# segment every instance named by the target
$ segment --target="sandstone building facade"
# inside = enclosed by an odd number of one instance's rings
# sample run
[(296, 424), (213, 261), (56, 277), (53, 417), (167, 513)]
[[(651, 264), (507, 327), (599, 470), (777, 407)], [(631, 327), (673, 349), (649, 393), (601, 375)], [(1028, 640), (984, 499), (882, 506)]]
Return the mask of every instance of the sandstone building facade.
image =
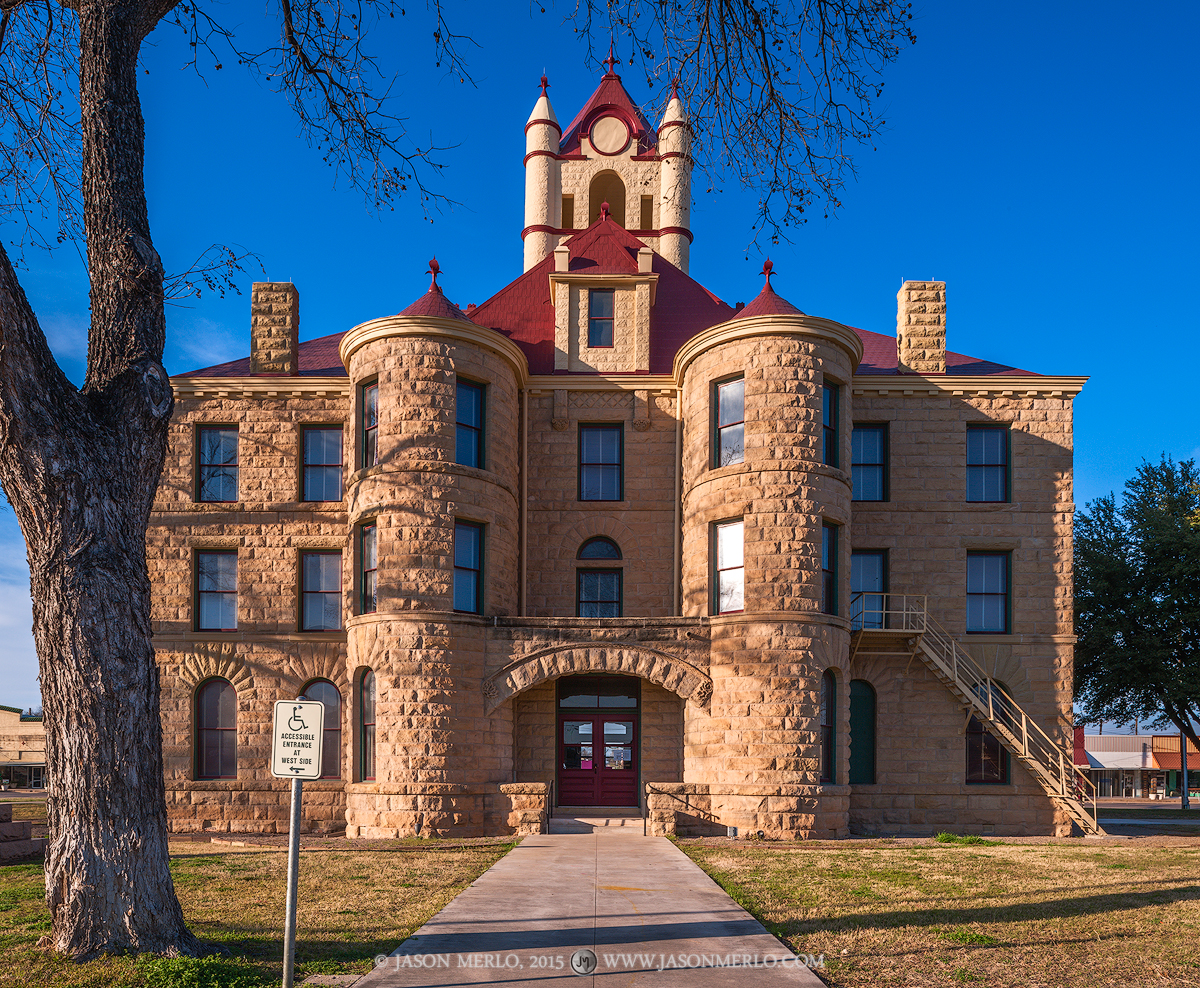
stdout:
[(326, 702), (325, 777), (306, 786), (306, 826), (363, 836), (535, 832), (559, 806), (640, 807), (654, 833), (723, 833), (729, 825), (779, 836), (824, 837), (859, 832), (1053, 833), (1087, 825), (1070, 756), (1072, 403), (1084, 379), (1044, 376), (947, 351), (945, 284), (904, 282), (895, 338), (806, 314), (775, 292), (769, 261), (756, 299), (732, 308), (690, 278), (690, 129), (678, 97), (652, 128), (610, 66), (593, 97), (563, 129), (544, 90), (527, 123), (525, 272), (483, 304), (459, 310), (437, 284), (406, 308), (335, 335), (299, 343), (299, 294), (290, 283), (253, 286), (250, 358), (176, 377), (173, 436), (149, 534), (170, 813), (174, 829), (286, 830), (287, 786), (268, 775), (271, 703), (301, 694)]

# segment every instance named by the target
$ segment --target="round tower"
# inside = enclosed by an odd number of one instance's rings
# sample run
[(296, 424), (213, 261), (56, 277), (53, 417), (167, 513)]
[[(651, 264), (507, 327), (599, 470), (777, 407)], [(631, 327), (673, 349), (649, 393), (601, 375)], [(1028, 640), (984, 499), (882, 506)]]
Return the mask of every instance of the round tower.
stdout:
[(659, 221), (660, 235), (658, 245), (659, 254), (686, 273), (688, 269), (691, 239), (690, 218), (691, 129), (677, 92), (674, 88), (658, 132), (660, 160)]
[(558, 230), (561, 225), (561, 177), (558, 156), (560, 145), (561, 129), (547, 94), (548, 80), (544, 74), (541, 78), (542, 92), (525, 126), (526, 142), (525, 224), (522, 234), (524, 245), (524, 270), (528, 270), (550, 254), (558, 242)]

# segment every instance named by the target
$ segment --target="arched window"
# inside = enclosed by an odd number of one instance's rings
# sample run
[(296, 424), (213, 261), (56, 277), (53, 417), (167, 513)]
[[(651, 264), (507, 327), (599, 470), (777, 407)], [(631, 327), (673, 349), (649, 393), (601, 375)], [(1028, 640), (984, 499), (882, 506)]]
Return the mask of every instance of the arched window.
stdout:
[(375, 754), (376, 720), (376, 678), (374, 672), (369, 670), (363, 675), (360, 685), (360, 732), (360, 773), (362, 781), (373, 781), (376, 777)]
[(835, 783), (835, 731), (837, 700), (836, 682), (832, 671), (826, 670), (822, 677), (820, 696), (820, 781), (826, 783)]
[(607, 537), (594, 537), (585, 541), (580, 547), (577, 554), (577, 558), (583, 560), (619, 560), (623, 557), (617, 544)]
[(236, 692), (227, 680), (214, 678), (203, 683), (197, 691), (195, 713), (196, 735), (196, 779), (212, 779), (237, 778), (236, 751), (236, 715), (237, 711)]
[[(966, 731), (966, 773), (965, 780), (967, 784), (1007, 784), (1010, 780), (1010, 764), (1009, 753), (999, 740), (987, 730), (983, 722), (972, 716), (969, 720)], [(993, 697), (993, 705), (998, 718), (1002, 718), (1008, 705), (998, 692)], [(1006, 684), (995, 682), (1005, 696), (1011, 695)], [(986, 688), (981, 695), (986, 699)]]
[(589, 191), (589, 225), (598, 219), (604, 202), (608, 202), (611, 219), (621, 227), (625, 227), (626, 207), (626, 190), (623, 181), (615, 171), (607, 170), (599, 173), (592, 180)]
[(874, 784), (876, 780), (876, 693), (871, 684), (864, 680), (857, 679), (850, 682), (850, 708), (849, 729), (850, 733), (849, 784)]
[(324, 720), (322, 758), (322, 778), (337, 779), (341, 777), (341, 720), (340, 716), (341, 696), (335, 685), (327, 680), (314, 680), (305, 686), (302, 693), (308, 700), (321, 702), (324, 706)]

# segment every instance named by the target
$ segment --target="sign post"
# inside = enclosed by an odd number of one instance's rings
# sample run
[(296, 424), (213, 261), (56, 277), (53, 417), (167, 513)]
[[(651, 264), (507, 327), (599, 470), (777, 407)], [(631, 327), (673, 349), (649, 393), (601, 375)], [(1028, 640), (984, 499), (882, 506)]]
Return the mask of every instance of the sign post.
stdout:
[(294, 700), (279, 700), (274, 704), (271, 768), (273, 777), (292, 779), (287, 889), (282, 988), (293, 988), (300, 829), (303, 779), (320, 779), (323, 735), (324, 703), (306, 700), (303, 695)]

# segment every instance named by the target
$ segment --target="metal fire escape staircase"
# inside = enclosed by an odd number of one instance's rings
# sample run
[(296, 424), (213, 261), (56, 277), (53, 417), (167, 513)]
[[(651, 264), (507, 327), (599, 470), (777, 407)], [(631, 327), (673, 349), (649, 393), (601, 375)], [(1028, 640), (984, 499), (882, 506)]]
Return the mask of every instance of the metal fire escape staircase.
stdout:
[(904, 655), (921, 660), (944, 686), (1028, 770), (1050, 796), (1087, 835), (1105, 836), (1096, 816), (1096, 788), (1074, 762), (1073, 753), (1051, 739), (949, 633), (928, 616), (926, 596), (877, 593), (857, 593), (851, 601), (851, 665), (858, 651)]

